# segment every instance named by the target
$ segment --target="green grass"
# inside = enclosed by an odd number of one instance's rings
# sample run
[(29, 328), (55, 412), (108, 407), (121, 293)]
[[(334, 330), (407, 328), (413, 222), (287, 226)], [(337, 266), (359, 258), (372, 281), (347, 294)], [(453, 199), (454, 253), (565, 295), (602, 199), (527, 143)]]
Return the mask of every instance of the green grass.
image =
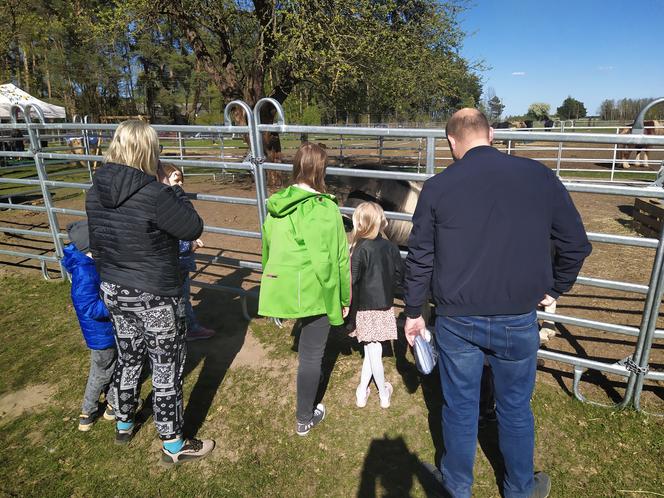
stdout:
[[(199, 436), (216, 438), (218, 446), (208, 459), (169, 470), (158, 465), (159, 445), (150, 419), (127, 448), (113, 445), (113, 425), (100, 420), (88, 434), (76, 431), (76, 419), (88, 369), (88, 355), (69, 301), (69, 285), (19, 276), (0, 278), (3, 293), (0, 302), (0, 366), (0, 396), (35, 384), (51, 384), (56, 393), (46, 406), (13, 419), (0, 418), (0, 496), (222, 496), (226, 497), (393, 496), (424, 496), (422, 463), (434, 461), (435, 450), (430, 431), (437, 432), (440, 401), (435, 377), (420, 379), (399, 346), (397, 357), (385, 356), (386, 375), (396, 387), (391, 409), (379, 409), (375, 389), (365, 410), (354, 407), (354, 388), (362, 362), (350, 339), (333, 330), (326, 365), (334, 365), (325, 399), (329, 414), (324, 423), (304, 439), (294, 435), (294, 394), (296, 359), (289, 327), (280, 330), (267, 320), (254, 320), (247, 329), (237, 299), (210, 291), (200, 291), (199, 317), (220, 331), (213, 340), (189, 344), (185, 391), (186, 417), (190, 428), (201, 424)], [(558, 388), (539, 382), (533, 403), (538, 429), (536, 468), (546, 469), (553, 478), (553, 497), (649, 496), (620, 490), (661, 492), (664, 486), (661, 464), (664, 454), (663, 421), (630, 411), (614, 412), (576, 402)], [(494, 458), (497, 443), (491, 433), (483, 433), (482, 448), (477, 452), (475, 497), (498, 496), (493, 470), (484, 452)], [(227, 369), (245, 341), (250, 333), (264, 348), (253, 360)], [(146, 397), (150, 383), (142, 388)]]

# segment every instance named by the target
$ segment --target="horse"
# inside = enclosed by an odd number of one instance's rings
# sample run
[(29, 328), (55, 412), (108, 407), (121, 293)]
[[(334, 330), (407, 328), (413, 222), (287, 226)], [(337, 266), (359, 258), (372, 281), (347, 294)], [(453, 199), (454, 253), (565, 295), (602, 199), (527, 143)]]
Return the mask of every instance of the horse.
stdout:
[[(83, 135), (77, 137), (70, 137), (66, 138), (66, 141), (71, 153), (78, 155), (86, 155), (84, 144), (85, 144)], [(89, 153), (92, 155), (101, 155), (101, 137), (94, 135), (88, 137)], [(94, 161), (92, 165), (92, 170), (95, 171), (98, 165), (98, 161)], [(80, 166), (86, 166), (86, 161), (79, 161)]]
[[(491, 126), (495, 129), (522, 129), (529, 128), (528, 124), (524, 121), (504, 121), (500, 122), (494, 122)], [(532, 128), (532, 120), (530, 123)]]
[[(346, 177), (342, 182), (351, 191), (343, 201), (343, 206), (354, 208), (363, 202), (368, 201), (376, 202), (386, 211), (400, 212), (409, 214), (413, 214), (422, 188), (422, 182), (370, 178)], [(410, 221), (394, 220), (388, 220), (388, 225), (384, 232), (387, 238), (402, 248), (407, 247), (408, 239), (413, 225)], [(350, 216), (344, 215), (345, 226), (352, 227), (352, 221)]]
[[(618, 144), (618, 150), (617, 157), (622, 163), (622, 169), (629, 169), (631, 166), (629, 160), (632, 150), (636, 153), (635, 159), (638, 166), (648, 167), (648, 153), (649, 145), (645, 145), (633, 146), (629, 144)], [(654, 120), (644, 120), (644, 135), (664, 136), (664, 121)], [(633, 122), (629, 127), (621, 128), (618, 133), (624, 135), (631, 134), (633, 126)]]

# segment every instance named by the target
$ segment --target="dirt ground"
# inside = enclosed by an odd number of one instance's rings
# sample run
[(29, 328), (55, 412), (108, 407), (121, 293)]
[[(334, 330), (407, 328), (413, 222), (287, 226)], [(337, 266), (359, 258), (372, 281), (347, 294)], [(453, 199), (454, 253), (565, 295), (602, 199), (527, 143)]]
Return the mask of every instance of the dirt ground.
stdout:
[[(644, 303), (644, 295), (577, 285), (559, 300), (557, 313), (639, 327)], [(648, 285), (655, 250), (595, 243), (592, 254), (586, 262), (582, 271), (583, 276), (623, 281)], [(628, 336), (577, 327), (558, 325), (559, 335), (544, 347), (548, 350), (569, 353), (600, 361), (615, 362), (633, 354), (635, 338)], [(573, 193), (573, 198), (589, 231), (633, 236), (631, 212), (633, 199), (629, 197)], [(194, 201), (207, 226), (259, 231), (257, 210), (250, 206), (201, 201)], [(202, 259), (220, 257), (260, 262), (260, 240), (207, 233), (203, 238), (207, 246), (201, 252)], [(202, 282), (233, 286), (241, 285), (244, 289), (258, 291), (261, 274), (229, 264), (210, 263), (202, 261), (194, 278)], [(255, 188), (249, 178), (240, 178), (231, 183), (212, 180), (211, 176), (187, 178), (187, 191), (255, 199)], [(619, 401), (624, 390), (623, 379), (589, 371), (583, 378), (583, 392), (591, 399), (606, 403)], [(52, 253), (52, 243), (42, 238), (0, 233), (0, 249), (45, 254)], [(0, 226), (28, 229), (49, 230), (44, 213), (2, 210), (0, 214)], [(558, 385), (569, 393), (572, 387), (572, 366), (547, 361), (538, 369), (541, 381)], [(35, 277), (39, 277), (39, 263), (35, 260), (0, 255), (0, 275), (22, 273)], [(664, 412), (664, 385), (646, 383), (641, 405), (647, 410)], [(84, 197), (80, 192), (59, 190), (55, 197), (55, 206), (84, 210)], [(651, 356), (651, 369), (664, 371), (664, 342), (656, 340)], [(244, 362), (259, 361), (262, 354), (261, 348), (253, 347), (254, 353), (248, 350), (240, 356)], [(61, 230), (77, 218), (60, 214), (58, 218)], [(219, 313), (203, 310), (203, 315), (223, 321)], [(195, 305), (199, 302), (201, 293), (209, 291), (194, 289), (193, 301)], [(49, 264), (49, 275), (54, 278), (60, 276), (55, 266)], [(664, 328), (664, 319), (659, 319), (658, 328)], [(243, 348), (253, 349), (249, 340)], [(210, 326), (224, 327), (221, 321)]]

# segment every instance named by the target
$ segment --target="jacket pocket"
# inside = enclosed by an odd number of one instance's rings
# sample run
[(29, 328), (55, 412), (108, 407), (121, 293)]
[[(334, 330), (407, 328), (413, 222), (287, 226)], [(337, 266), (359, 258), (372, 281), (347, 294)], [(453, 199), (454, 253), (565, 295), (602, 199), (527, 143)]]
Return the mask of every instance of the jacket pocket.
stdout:
[(271, 265), (268, 264), (262, 276), (259, 300), (259, 313), (264, 316), (284, 317), (292, 316), (300, 312), (303, 298), (302, 285), (303, 277), (301, 268), (292, 266), (275, 264)]

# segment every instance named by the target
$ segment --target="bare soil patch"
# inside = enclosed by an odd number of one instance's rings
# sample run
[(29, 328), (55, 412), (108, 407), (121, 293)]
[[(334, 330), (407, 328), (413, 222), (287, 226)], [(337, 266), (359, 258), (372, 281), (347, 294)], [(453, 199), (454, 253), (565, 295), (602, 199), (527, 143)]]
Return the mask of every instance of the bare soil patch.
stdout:
[(29, 386), (20, 390), (6, 394), (0, 397), (0, 423), (4, 423), (20, 416), (26, 412), (46, 407), (55, 393), (55, 388), (47, 384), (38, 384)]

